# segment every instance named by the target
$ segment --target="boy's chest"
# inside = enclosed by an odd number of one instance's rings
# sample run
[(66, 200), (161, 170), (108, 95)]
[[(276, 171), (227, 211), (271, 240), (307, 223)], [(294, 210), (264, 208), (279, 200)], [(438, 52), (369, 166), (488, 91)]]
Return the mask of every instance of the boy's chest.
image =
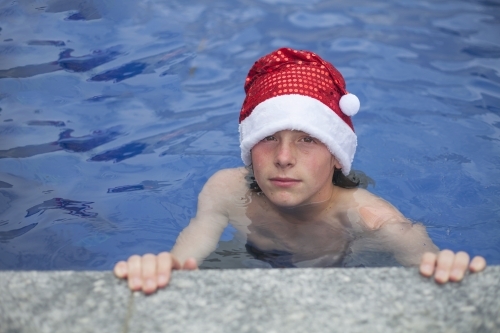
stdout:
[(271, 209), (267, 209), (257, 202), (253, 201), (246, 207), (244, 215), (246, 222), (244, 228), (239, 228), (237, 222), (235, 227), (246, 234), (248, 244), (259, 251), (266, 253), (282, 253), (291, 255), (294, 262), (313, 260), (321, 257), (330, 256), (337, 258), (339, 254), (343, 254), (346, 250), (354, 237), (352, 230), (335, 217), (326, 215), (318, 221), (290, 221), (281, 216)]

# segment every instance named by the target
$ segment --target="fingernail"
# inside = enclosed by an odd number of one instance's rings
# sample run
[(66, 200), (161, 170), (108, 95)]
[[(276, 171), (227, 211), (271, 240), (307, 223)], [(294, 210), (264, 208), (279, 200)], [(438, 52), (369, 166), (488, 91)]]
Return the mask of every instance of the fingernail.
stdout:
[(147, 289), (153, 289), (155, 288), (155, 284), (153, 280), (151, 279), (147, 279), (145, 284)]
[(435, 275), (435, 279), (440, 282), (446, 282), (447, 280), (446, 272), (442, 271), (437, 271)]
[(141, 286), (142, 282), (140, 278), (137, 277), (132, 279), (132, 284), (134, 288), (139, 288)]
[(433, 266), (432, 268), (432, 266), (428, 264), (425, 264), (421, 266), (421, 272), (426, 275), (431, 275), (432, 273)]
[(451, 277), (452, 275), (453, 279), (457, 281), (462, 280), (462, 279), (464, 275), (464, 274), (460, 269), (456, 269), (451, 272)]
[(167, 279), (165, 275), (159, 275), (158, 278), (158, 284), (162, 286), (166, 285), (167, 283)]

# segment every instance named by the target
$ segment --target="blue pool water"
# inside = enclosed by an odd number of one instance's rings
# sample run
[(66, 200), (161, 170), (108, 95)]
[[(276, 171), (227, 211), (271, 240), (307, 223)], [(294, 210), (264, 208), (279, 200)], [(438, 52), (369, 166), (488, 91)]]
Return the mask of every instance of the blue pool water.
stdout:
[[(241, 166), (237, 125), (245, 75), (257, 57), (282, 46), (313, 50), (336, 65), (346, 78), (348, 89), (359, 96), (363, 107), (353, 120), (360, 141), (353, 167), (366, 173), (375, 183), (368, 188), (397, 206), (407, 217), (424, 224), (437, 246), (485, 256), (490, 264), (500, 264), (500, 3), (496, 1), (382, 1), (262, 0), (258, 1), (66, 0), (0, 1), (0, 269), (110, 269), (115, 262), (132, 254), (170, 250), (178, 234), (195, 213), (197, 195), (206, 180), (218, 169)], [(233, 229), (228, 228), (221, 239), (228, 242), (233, 236)]]

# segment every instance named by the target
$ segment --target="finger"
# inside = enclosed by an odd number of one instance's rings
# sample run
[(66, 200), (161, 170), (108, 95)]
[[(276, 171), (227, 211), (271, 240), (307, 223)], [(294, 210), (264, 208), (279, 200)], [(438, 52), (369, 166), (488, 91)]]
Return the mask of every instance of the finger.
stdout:
[(485, 269), (486, 265), (487, 265), (486, 261), (483, 257), (479, 256), (477, 256), (473, 258), (469, 266), (470, 271), (473, 272), (479, 272)]
[(443, 250), (438, 254), (437, 261), (436, 269), (434, 277), (435, 281), (439, 283), (444, 283), (448, 282), (451, 268), (453, 264), (454, 258), (455, 256), (453, 252), (449, 250)]
[(462, 251), (456, 253), (452, 266), (449, 278), (451, 282), (457, 282), (462, 280), (466, 271), (468, 267), (470, 258), (468, 254)]
[(437, 254), (430, 252), (426, 252), (422, 257), (420, 265), (420, 272), (423, 276), (428, 277), (432, 276), (434, 272), (437, 258)]
[(146, 254), (142, 256), (142, 263), (141, 267), (142, 271), (142, 289), (145, 294), (149, 294), (154, 292), (157, 288), (157, 280), (156, 276), (157, 268), (157, 263), (156, 256), (152, 254)]
[(157, 257), (157, 267), (158, 287), (165, 287), (168, 283), (170, 279), (172, 269), (180, 269), (180, 264), (174, 256), (167, 252), (161, 252)]
[(128, 270), (127, 263), (124, 261), (119, 261), (114, 267), (114, 273), (116, 277), (121, 278), (126, 278), (127, 276)]
[(130, 289), (134, 291), (139, 290), (141, 289), (142, 285), (142, 281), (141, 274), (142, 276), (141, 263), (141, 257), (137, 255), (134, 255), (129, 258), (127, 262), (128, 270), (128, 284)]
[(198, 269), (198, 265), (196, 259), (194, 258), (189, 258), (184, 262), (183, 269), (186, 270), (194, 270)]

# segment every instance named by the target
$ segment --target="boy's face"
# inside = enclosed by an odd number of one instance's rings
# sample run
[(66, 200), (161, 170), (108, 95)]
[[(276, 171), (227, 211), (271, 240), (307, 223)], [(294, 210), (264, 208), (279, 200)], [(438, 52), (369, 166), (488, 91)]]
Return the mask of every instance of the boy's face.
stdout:
[(291, 208), (302, 205), (329, 200), (333, 189), (332, 178), (335, 167), (340, 168), (339, 163), (324, 144), (317, 139), (302, 131), (283, 130), (265, 138), (252, 148), (252, 164), (255, 178), (258, 185), (269, 200), (277, 206)]

